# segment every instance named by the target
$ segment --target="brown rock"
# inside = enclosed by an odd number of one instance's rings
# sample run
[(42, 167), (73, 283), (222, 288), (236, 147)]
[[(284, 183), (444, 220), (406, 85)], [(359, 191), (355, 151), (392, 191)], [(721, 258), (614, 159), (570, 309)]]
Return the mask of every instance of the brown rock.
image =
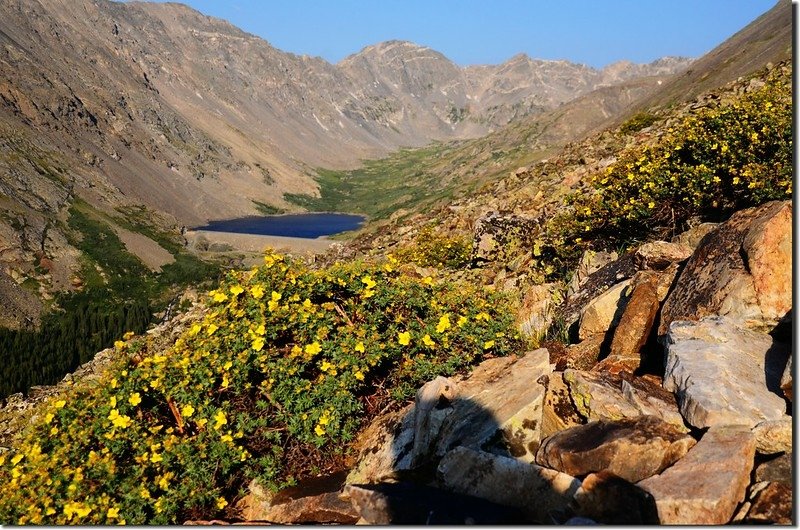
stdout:
[(528, 289), (523, 298), (518, 317), (518, 327), (522, 335), (538, 340), (544, 336), (552, 322), (554, 308), (561, 301), (556, 284), (550, 283), (533, 286)]
[(793, 451), (792, 450), (793, 418), (787, 415), (780, 419), (764, 421), (756, 425), (753, 429), (753, 433), (756, 438), (756, 449), (758, 453), (767, 455)]
[(702, 223), (672, 238), (672, 243), (679, 243), (688, 246), (693, 249), (696, 249), (703, 237), (718, 226), (718, 223)]
[(415, 417), (413, 413), (414, 405), (412, 404), (400, 410), (380, 416), (374, 420), (359, 434), (354, 446), (357, 453), (356, 461), (347, 478), (346, 482), (359, 484), (374, 483), (395, 478), (398, 471), (411, 469), (411, 454), (413, 449)]
[(352, 503), (342, 498), (340, 492), (330, 492), (317, 495), (301, 497), (279, 504), (273, 504), (265, 514), (264, 520), (281, 524), (306, 524), (319, 523), (354, 524), (359, 518), (358, 512), (354, 509)]
[(546, 391), (543, 408), (541, 434), (542, 440), (558, 432), (573, 426), (580, 425), (583, 421), (571, 400), (568, 387), (563, 379), (563, 373), (555, 372), (546, 377)]
[(602, 348), (605, 341), (605, 334), (596, 334), (590, 336), (578, 344), (574, 344), (569, 346), (562, 362), (556, 365), (556, 369), (563, 370), (569, 368), (580, 370), (591, 370), (598, 362), (603, 353)]
[(753, 466), (755, 450), (755, 440), (748, 428), (741, 426), (728, 427), (711, 427), (697, 444), (682, 459), (659, 475), (640, 481), (638, 485), (652, 494), (655, 499), (661, 524), (724, 524), (730, 520), (738, 503), (743, 500)]
[(597, 421), (564, 430), (544, 440), (536, 456), (536, 463), (575, 476), (582, 476), (595, 472), (606, 470), (630, 482), (637, 482), (660, 472), (682, 457), (696, 442), (692, 437), (675, 427), (654, 416), (642, 416), (635, 419), (625, 419), (613, 421)]
[(672, 292), (664, 304), (658, 334), (665, 335), (674, 320), (697, 320), (708, 315), (726, 315), (745, 322), (748, 326), (772, 329), (792, 307), (792, 255), (792, 206), (790, 201), (774, 201), (758, 207), (740, 211), (704, 237), (681, 273)]
[(648, 492), (608, 471), (601, 471), (587, 476), (583, 481), (581, 487), (574, 495), (578, 513), (593, 521), (605, 524), (658, 524), (658, 515), (655, 500)]
[(519, 508), (533, 522), (552, 523), (554, 514), (565, 512), (569, 510), (573, 497), (581, 484), (578, 480), (568, 475), (532, 464), (528, 464), (512, 459), (460, 447), (446, 454), (440, 463), (438, 470), (438, 474), (445, 487), (456, 492), (481, 498), (503, 505)]
[(654, 279), (650, 281), (645, 281), (635, 286), (615, 331), (611, 345), (610, 355), (616, 355), (625, 358), (639, 359), (640, 351), (647, 341), (652, 331), (660, 305)]
[(792, 516), (793, 512), (792, 485), (783, 483), (773, 482), (768, 484), (757, 492), (753, 497), (752, 504), (741, 522), (749, 524), (765, 524), (788, 525), (794, 524)]
[(641, 358), (637, 356), (610, 355), (599, 362), (590, 370), (593, 372), (619, 374), (624, 372), (633, 373), (641, 367)]
[(415, 467), (424, 463), (435, 448), (436, 441), (443, 423), (448, 415), (453, 412), (453, 408), (449, 406), (456, 394), (456, 386), (454, 382), (447, 378), (439, 376), (421, 387), (416, 394), (414, 412), (414, 435), (410, 466)]
[(755, 482), (781, 482), (789, 485), (793, 485), (793, 460), (792, 453), (784, 453), (768, 461), (763, 462), (756, 467), (754, 476)]
[(590, 301), (581, 312), (578, 335), (580, 340), (584, 340), (592, 335), (605, 333), (616, 325), (621, 317), (630, 296), (629, 286), (631, 280), (626, 280), (617, 284)]
[(654, 241), (640, 246), (634, 254), (637, 266), (641, 270), (649, 269), (656, 270), (663, 270), (668, 268), (671, 264), (683, 262), (691, 256), (694, 249), (687, 245), (681, 243), (661, 241)]
[(584, 284), (589, 276), (593, 274), (606, 265), (618, 259), (618, 254), (615, 252), (598, 252), (591, 250), (586, 250), (582, 256), (568, 286), (567, 295), (570, 296), (576, 293)]

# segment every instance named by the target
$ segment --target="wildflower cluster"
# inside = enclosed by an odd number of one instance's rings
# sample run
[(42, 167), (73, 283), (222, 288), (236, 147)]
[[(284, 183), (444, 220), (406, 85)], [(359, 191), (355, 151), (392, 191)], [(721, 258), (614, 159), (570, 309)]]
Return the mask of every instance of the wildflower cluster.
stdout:
[(470, 261), (472, 250), (472, 242), (465, 237), (443, 235), (436, 232), (429, 226), (422, 229), (411, 244), (402, 247), (396, 253), (398, 258), (426, 267), (444, 267), (454, 269), (464, 268)]
[(54, 399), (11, 451), (0, 457), (0, 521), (6, 524), (174, 524), (189, 518), (224, 516), (247, 481), (257, 476), (275, 489), (291, 482), (300, 473), (312, 471), (291, 455), (303, 454), (302, 462), (324, 462), (347, 451), (347, 445), (365, 421), (371, 403), (381, 396), (385, 401), (408, 398), (419, 384), (434, 376), (460, 371), (488, 356), (506, 355), (522, 349), (507, 302), (501, 295), (427, 276), (422, 278), (393, 258), (375, 264), (353, 263), (314, 270), (278, 254), (268, 253), (263, 266), (242, 272), (233, 272), (208, 296), (208, 311), (202, 320), (192, 323), (168, 351), (149, 351), (143, 338), (116, 344), (126, 355), (95, 385), (77, 389)]
[(765, 84), (715, 107), (703, 108), (673, 126), (653, 145), (639, 145), (623, 153), (614, 164), (592, 178), (593, 193), (575, 193), (567, 199), (572, 206), (569, 212), (558, 216), (550, 222), (542, 246), (548, 246), (556, 258), (587, 245), (619, 247), (652, 237), (663, 237), (686, 228), (686, 222), (693, 217), (716, 221), (724, 220), (735, 211), (771, 200), (791, 198), (792, 178), (792, 137), (791, 76), (788, 70), (777, 66), (766, 76)]

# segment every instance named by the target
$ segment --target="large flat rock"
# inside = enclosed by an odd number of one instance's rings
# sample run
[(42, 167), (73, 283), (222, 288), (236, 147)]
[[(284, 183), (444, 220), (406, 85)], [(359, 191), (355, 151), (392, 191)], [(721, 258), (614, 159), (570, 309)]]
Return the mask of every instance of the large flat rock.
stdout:
[(776, 420), (782, 418), (786, 410), (786, 401), (772, 389), (777, 389), (788, 355), (787, 348), (767, 335), (741, 328), (726, 317), (706, 317), (698, 322), (686, 321), (673, 321), (666, 339), (666, 364), (663, 388), (676, 393), (681, 412), (688, 423), (698, 428), (716, 425), (745, 425), (751, 427), (765, 420)]
[(755, 438), (747, 427), (741, 426), (711, 427), (699, 442), (680, 460), (662, 473), (639, 482), (638, 486), (647, 491), (655, 498), (660, 523), (685, 525), (704, 524), (725, 524), (731, 519), (738, 504), (743, 500), (754, 464)]
[(659, 473), (685, 455), (696, 442), (690, 435), (654, 416), (642, 416), (638, 418), (612, 421), (597, 421), (564, 430), (544, 440), (537, 454), (536, 463), (575, 476), (584, 476), (594, 472), (607, 471), (630, 482), (636, 482)]

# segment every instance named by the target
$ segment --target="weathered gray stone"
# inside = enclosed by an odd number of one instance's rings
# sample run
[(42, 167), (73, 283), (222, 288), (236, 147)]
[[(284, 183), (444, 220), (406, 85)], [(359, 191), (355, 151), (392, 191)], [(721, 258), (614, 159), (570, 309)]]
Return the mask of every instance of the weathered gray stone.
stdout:
[(641, 481), (637, 485), (651, 493), (656, 500), (660, 524), (724, 524), (730, 520), (738, 503), (742, 501), (753, 469), (755, 450), (755, 440), (748, 428), (741, 426), (710, 427), (703, 437), (682, 459), (659, 475)]
[(536, 463), (575, 476), (581, 476), (605, 470), (630, 482), (637, 482), (660, 472), (683, 456), (697, 442), (682, 430), (654, 416), (642, 416), (638, 418), (609, 421), (597, 421), (564, 430), (544, 440), (536, 455)]
[(679, 263), (688, 259), (692, 254), (694, 249), (691, 247), (682, 243), (661, 241), (655, 241), (643, 244), (636, 250), (634, 256), (639, 269), (666, 270), (672, 263)]
[(657, 508), (653, 496), (648, 492), (608, 471), (601, 472), (589, 474), (583, 481), (581, 486), (575, 494), (575, 502), (578, 513), (590, 520), (605, 524), (658, 524)]
[(438, 466), (438, 474), (445, 487), (453, 491), (489, 500), (496, 503), (519, 508), (535, 522), (552, 523), (554, 514), (563, 513), (569, 509), (573, 496), (581, 485), (580, 481), (568, 475), (532, 464), (528, 464), (509, 458), (476, 451), (462, 446), (447, 453)]
[(662, 308), (659, 336), (667, 333), (670, 324), (677, 320), (697, 320), (709, 315), (724, 315), (743, 322), (749, 327), (771, 329), (782, 319), (792, 306), (792, 206), (790, 201), (774, 201), (755, 208), (740, 211), (704, 237), (681, 273), (672, 292)]
[(603, 420), (614, 420), (626, 418), (636, 418), (643, 415), (654, 415), (675, 426), (683, 428), (684, 423), (673, 394), (642, 378), (634, 377), (628, 373), (589, 372), (573, 370), (565, 370), (563, 379), (568, 385), (571, 397), (579, 414), (590, 421)]
[(592, 335), (599, 334), (604, 334), (610, 329), (615, 326), (621, 317), (630, 295), (628, 288), (631, 280), (625, 280), (615, 285), (588, 303), (581, 312), (579, 327), (579, 340), (584, 340)]
[(545, 388), (538, 380), (551, 372), (548, 351), (543, 348), (525, 354), (522, 358), (499, 358), (486, 361), (477, 367), (466, 380), (458, 384), (456, 395), (452, 403), (453, 411), (445, 420), (440, 431), (436, 455), (441, 456), (454, 447), (463, 446), (477, 449), (486, 447), (492, 441), (493, 449), (525, 461), (532, 461), (539, 444)]
[(755, 469), (754, 478), (756, 482), (781, 482), (789, 485), (793, 485), (793, 458), (792, 453), (784, 453), (768, 461), (759, 464)]
[(752, 427), (761, 421), (780, 419), (785, 412), (786, 406), (784, 399), (768, 389), (776, 388), (789, 352), (768, 335), (742, 329), (725, 317), (707, 317), (698, 322), (674, 321), (666, 338), (666, 361), (664, 388), (677, 394), (682, 414), (688, 423), (699, 428), (715, 425), (745, 425)]
[(756, 425), (753, 429), (753, 433), (756, 438), (756, 449), (758, 453), (768, 455), (792, 451), (792, 442), (793, 424), (792, 417), (785, 415), (781, 419), (764, 421)]
[(456, 386), (454, 382), (447, 378), (439, 376), (421, 387), (417, 392), (413, 411), (414, 419), (414, 435), (410, 466), (415, 467), (424, 463), (430, 456), (433, 450), (444, 420), (454, 411), (449, 405), (454, 400), (456, 393)]
[(401, 410), (376, 418), (365, 430), (360, 433), (354, 446), (358, 454), (356, 462), (347, 477), (346, 483), (364, 484), (375, 483), (395, 478), (398, 471), (411, 470), (411, 457), (414, 439), (414, 405), (409, 405)]

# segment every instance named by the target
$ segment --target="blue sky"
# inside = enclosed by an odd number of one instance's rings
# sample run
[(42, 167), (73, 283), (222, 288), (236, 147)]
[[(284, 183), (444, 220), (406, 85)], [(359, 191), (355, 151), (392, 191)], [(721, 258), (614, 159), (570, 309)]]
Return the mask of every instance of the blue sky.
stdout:
[(700, 57), (773, 6), (777, 0), (405, 0), (183, 0), (205, 14), (223, 18), (244, 30), (264, 38), (277, 48), (294, 53), (320, 56), (331, 62), (336, 62), (368, 45), (391, 39), (407, 40), (436, 49), (460, 65), (501, 63), (520, 51), (540, 59), (565, 59), (598, 67), (623, 59), (646, 63), (666, 55)]

